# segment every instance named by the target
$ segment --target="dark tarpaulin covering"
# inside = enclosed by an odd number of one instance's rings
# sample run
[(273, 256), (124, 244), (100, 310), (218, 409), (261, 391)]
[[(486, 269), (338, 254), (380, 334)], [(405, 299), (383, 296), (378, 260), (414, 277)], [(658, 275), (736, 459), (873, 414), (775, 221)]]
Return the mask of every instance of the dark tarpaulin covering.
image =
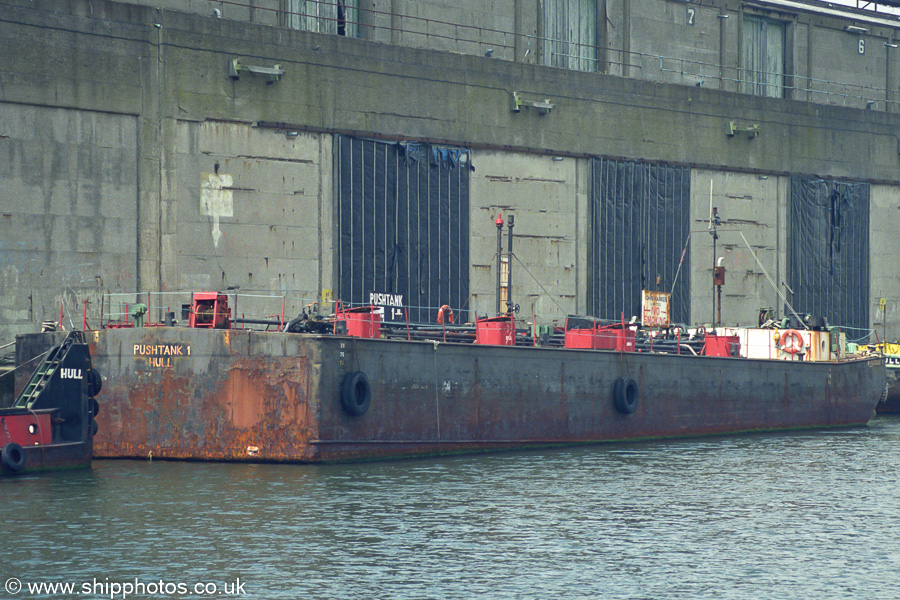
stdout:
[(411, 322), (433, 322), (441, 305), (450, 305), (458, 322), (468, 319), (465, 312), (469, 293), (469, 177), (470, 157), (467, 150), (416, 144), (387, 143), (338, 135), (335, 139), (337, 217), (336, 221), (340, 242), (336, 249), (337, 289), (334, 297), (355, 305), (369, 303), (369, 293), (401, 294)]
[[(690, 229), (690, 169), (661, 163), (643, 163), (594, 158), (592, 168), (592, 187), (591, 198), (593, 238), (591, 244), (592, 268), (589, 275), (590, 305), (596, 317), (618, 320), (623, 312), (626, 320), (641, 314), (641, 290), (670, 292)], [(690, 323), (690, 271), (689, 256), (685, 255), (671, 299), (671, 322)], [(662, 279), (657, 286), (657, 276)]]
[(788, 284), (794, 293), (792, 304), (799, 315), (809, 314), (826, 318), (830, 324), (865, 329), (869, 327), (869, 185), (864, 183), (828, 180), (812, 177), (791, 177), (790, 232), (788, 243)]

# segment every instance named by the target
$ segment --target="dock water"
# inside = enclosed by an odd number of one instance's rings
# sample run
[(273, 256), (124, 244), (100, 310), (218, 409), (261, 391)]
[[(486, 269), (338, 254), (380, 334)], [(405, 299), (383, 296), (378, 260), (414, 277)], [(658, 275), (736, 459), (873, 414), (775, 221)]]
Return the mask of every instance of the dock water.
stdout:
[[(0, 554), (0, 571), (23, 582), (96, 582), (102, 589), (88, 597), (109, 598), (110, 583), (208, 583), (222, 590), (240, 580), (249, 598), (427, 598), (439, 600), (482, 596), (499, 599), (540, 598), (676, 599), (895, 598), (900, 582), (896, 541), (900, 535), (900, 509), (895, 496), (900, 482), (900, 420), (879, 415), (868, 426), (829, 431), (757, 435), (343, 465), (290, 465), (112, 460), (95, 461), (93, 469), (0, 481), (0, 515), (6, 527), (5, 539), (16, 540), (16, 551)], [(15, 597), (53, 598), (74, 596), (22, 593)]]

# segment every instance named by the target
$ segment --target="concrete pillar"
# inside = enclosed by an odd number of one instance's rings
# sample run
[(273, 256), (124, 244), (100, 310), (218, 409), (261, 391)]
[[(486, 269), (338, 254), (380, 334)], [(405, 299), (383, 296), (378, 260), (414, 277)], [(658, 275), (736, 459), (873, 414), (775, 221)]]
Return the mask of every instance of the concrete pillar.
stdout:
[(399, 14), (400, 6), (400, 0), (391, 0), (390, 4), (391, 22), (391, 44), (400, 45), (402, 21)]
[(317, 295), (322, 304), (322, 308), (326, 310), (326, 303), (334, 298), (332, 293), (337, 276), (333, 259), (334, 255), (334, 249), (340, 241), (334, 239), (335, 233), (334, 221), (337, 204), (334, 195), (334, 175), (336, 171), (333, 148), (334, 136), (324, 134), (319, 137), (319, 185), (320, 195), (318, 202), (319, 237), (318, 286)]
[(160, 268), (160, 195), (162, 164), (160, 139), (162, 134), (162, 105), (165, 53), (162, 11), (158, 10), (154, 13), (155, 27), (148, 30), (148, 59), (142, 79), (142, 104), (144, 108), (139, 118), (138, 131), (138, 159), (139, 163), (138, 184), (136, 275), (135, 279), (137, 291), (159, 289), (161, 275)]
[[(787, 276), (787, 263), (786, 250), (788, 246), (788, 218), (790, 195), (790, 177), (778, 177), (778, 190), (776, 220), (777, 239), (776, 250), (777, 262), (773, 276), (776, 284), (779, 288), (778, 292), (783, 295), (790, 302), (792, 297), (783, 284)], [(777, 306), (777, 314), (787, 314), (783, 306)]]
[(727, 11), (725, 7), (720, 10), (718, 19), (719, 25), (719, 44), (720, 88), (725, 91), (734, 91), (734, 85), (728, 79), (733, 75), (734, 71), (729, 69), (727, 55), (728, 41), (727, 32), (728, 22), (730, 19)]
[(607, 11), (607, 0), (597, 0), (596, 11), (596, 71), (603, 73), (608, 73), (608, 39), (607, 26), (608, 22)]
[(539, 42), (538, 37), (538, 24), (540, 20), (540, 3), (532, 0), (515, 0), (514, 13), (514, 22), (515, 34), (514, 47), (514, 61), (532, 64), (537, 63)]
[(739, 7), (737, 17), (737, 61), (735, 91), (739, 92), (741, 89), (741, 83), (743, 79), (744, 56), (743, 51), (743, 31), (744, 9), (743, 1)]
[(632, 70), (631, 66), (632, 62), (631, 51), (631, 2), (625, 1), (622, 5), (623, 12), (622, 19), (622, 34), (623, 54), (622, 58), (623, 68), (623, 76), (628, 77), (632, 77)]
[(543, 11), (543, 2), (546, 0), (536, 0), (536, 11), (537, 15), (536, 20), (536, 48), (533, 50), (536, 55), (535, 64), (545, 64), (545, 59), (544, 55), (545, 49), (546, 26)]
[(576, 218), (575, 227), (575, 255), (582, 258), (574, 263), (576, 269), (575, 278), (575, 314), (589, 314), (588, 292), (590, 288), (589, 279), (593, 264), (593, 259), (590, 255), (590, 239), (592, 219), (590, 204), (591, 174), (592, 159), (586, 158), (584, 159), (576, 159), (576, 203), (575, 214)]
[(357, 12), (358, 16), (359, 39), (389, 43), (393, 43), (394, 24), (393, 15), (397, 0), (359, 0)]
[[(142, 89), (144, 111), (139, 118), (138, 133), (138, 158), (139, 162), (138, 185), (136, 286), (138, 292), (161, 291), (178, 286), (177, 263), (177, 128), (175, 82), (167, 64), (167, 23), (163, 19), (164, 14), (157, 10), (155, 23), (149, 34), (149, 54)], [(150, 318), (157, 319), (162, 315), (152, 314)]]
[(895, 73), (900, 62), (896, 53), (900, 52), (900, 48), (894, 48), (893, 45), (897, 43), (891, 35), (886, 42), (885, 51), (886, 51), (885, 62), (885, 110), (888, 112), (897, 112), (897, 106), (894, 104), (897, 100), (895, 89), (897, 79)]
[(799, 50), (799, 39), (798, 30), (800, 29), (795, 23), (788, 23), (785, 28), (784, 69), (783, 94), (785, 98), (793, 99), (797, 99), (797, 93), (795, 89), (795, 78), (792, 76), (797, 73), (797, 64), (799, 61), (794, 59)]

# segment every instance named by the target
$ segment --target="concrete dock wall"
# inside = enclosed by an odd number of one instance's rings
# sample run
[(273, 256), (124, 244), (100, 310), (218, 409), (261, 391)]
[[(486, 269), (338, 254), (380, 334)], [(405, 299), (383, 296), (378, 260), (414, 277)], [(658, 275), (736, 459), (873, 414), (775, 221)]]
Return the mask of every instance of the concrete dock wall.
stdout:
[[(35, 329), (43, 319), (57, 320), (62, 299), (65, 325), (79, 327), (85, 300), (91, 322), (100, 320), (102, 293), (186, 292), (207, 286), (287, 299), (286, 313), (296, 313), (306, 300), (328, 298), (334, 288), (333, 162), (331, 136), (337, 133), (389, 141), (421, 140), (472, 148), (470, 302), (481, 310), (493, 305), (493, 276), (488, 272), (496, 233), (487, 219), (502, 211), (517, 215), (517, 256), (534, 277), (515, 272), (522, 310), (558, 316), (586, 308), (589, 165), (592, 156), (689, 165), (692, 170), (692, 228), (702, 229), (709, 209), (709, 180), (721, 215), (734, 227), (740, 226), (776, 282), (784, 273), (785, 208), (791, 175), (813, 175), (871, 183), (871, 297), (886, 297), (887, 337), (900, 311), (900, 289), (889, 248), (899, 223), (897, 113), (786, 98), (752, 96), (709, 85), (558, 69), (459, 49), (409, 47), (391, 37), (353, 38), (290, 29), (263, 18), (263, 3), (243, 21), (207, 15), (212, 3), (171, 3), (161, 8), (101, 1), (67, 0), (58, 2), (9, 2), (0, 7), (0, 115), (0, 148), (6, 157), (0, 199), (0, 339)], [(707, 38), (695, 59), (736, 61), (738, 3), (726, 3), (725, 47), (716, 41), (712, 6), (700, 2), (697, 26), (681, 23), (683, 3), (647, 4), (648, 11), (610, 0), (600, 10), (616, 28), (603, 29), (611, 47), (679, 54), (699, 31)], [(723, 239), (727, 268), (723, 321), (749, 323), (760, 306), (779, 301), (740, 240)], [(803, 17), (792, 31), (796, 65), (816, 64), (815, 75), (852, 73), (891, 78), (895, 64), (888, 59), (863, 69), (842, 58), (825, 64), (824, 53), (802, 49), (805, 40), (819, 40), (825, 17)], [(709, 240), (691, 240), (692, 322), (709, 322)], [(277, 81), (244, 71), (230, 77), (229, 64), (233, 61), (285, 71)], [(532, 107), (511, 111), (512, 92), (529, 101), (548, 99), (555, 107), (546, 115)], [(272, 314), (281, 309), (279, 300), (242, 301), (247, 313)], [(531, 27), (537, 16), (518, 3), (508, 3), (518, 27)], [(759, 135), (726, 135), (729, 124), (758, 127)], [(891, 31), (871, 25), (870, 35), (886, 36)], [(873, 305), (869, 311), (872, 325), (882, 322)], [(885, 53), (879, 38), (867, 48)], [(487, 26), (508, 27), (506, 16)]]

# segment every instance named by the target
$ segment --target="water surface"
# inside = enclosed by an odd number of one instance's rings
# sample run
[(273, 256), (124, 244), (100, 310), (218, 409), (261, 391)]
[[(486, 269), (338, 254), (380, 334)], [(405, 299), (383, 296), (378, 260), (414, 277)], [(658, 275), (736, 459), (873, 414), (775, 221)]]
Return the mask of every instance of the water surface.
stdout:
[[(0, 598), (9, 576), (25, 584), (43, 582), (95, 583), (92, 593), (77, 594), (79, 598), (123, 597), (108, 584), (135, 581), (209, 585), (207, 597), (222, 597), (227, 585), (247, 598), (271, 599), (412, 598), (682, 598), (687, 599), (896, 598), (900, 587), (900, 475), (900, 418), (878, 417), (867, 427), (824, 432), (745, 436), (404, 461), (322, 466), (116, 461), (96, 461), (92, 470), (0, 480)], [(130, 594), (126, 597), (197, 598), (198, 593)], [(61, 598), (67, 595), (30, 593), (25, 587), (16, 598)]]

